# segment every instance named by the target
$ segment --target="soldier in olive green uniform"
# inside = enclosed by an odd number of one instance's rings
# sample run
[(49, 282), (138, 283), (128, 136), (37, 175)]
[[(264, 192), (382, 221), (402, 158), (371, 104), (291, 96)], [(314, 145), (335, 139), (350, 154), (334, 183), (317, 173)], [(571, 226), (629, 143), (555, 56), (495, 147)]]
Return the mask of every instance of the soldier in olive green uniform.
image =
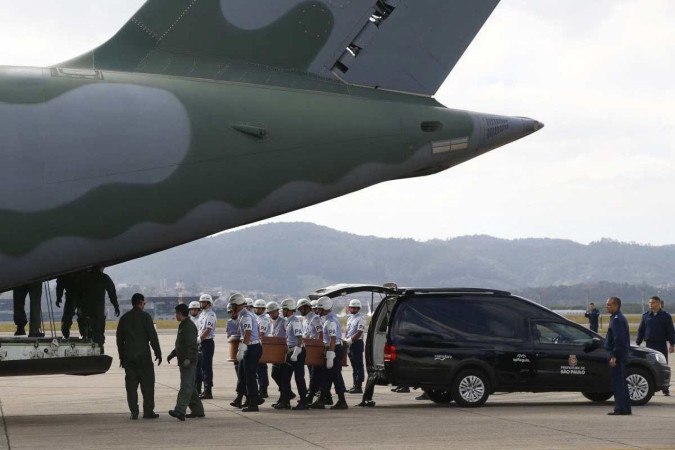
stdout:
[(157, 363), (161, 365), (162, 357), (157, 334), (151, 316), (144, 311), (145, 300), (142, 294), (136, 293), (132, 297), (133, 308), (121, 317), (117, 329), (116, 337), (120, 363), (125, 370), (125, 381), (128, 405), (131, 412), (131, 419), (136, 420), (139, 414), (137, 390), (140, 382), (141, 392), (143, 396), (143, 419), (153, 419), (159, 417), (154, 411), (154, 393), (155, 375), (148, 342), (153, 349)]
[[(195, 380), (198, 354), (197, 329), (192, 320), (189, 320), (189, 311), (187, 305), (181, 303), (175, 307), (176, 313), (176, 320), (180, 322), (179, 325), (175, 344), (175, 348), (167, 358), (167, 362), (170, 362), (172, 358), (177, 357), (181, 381), (175, 408), (169, 411), (169, 415), (183, 421), (187, 418), (200, 418), (205, 416), (203, 406), (196, 389)], [(191, 413), (186, 414), (186, 411), (189, 406)]]
[[(65, 303), (63, 311), (61, 330), (64, 338), (69, 338), (74, 315), (75, 315), (80, 302), (82, 287), (82, 272), (76, 272), (60, 276), (56, 280), (56, 306), (60, 308), (65, 292)], [(82, 336), (83, 331), (79, 332)]]
[(93, 341), (101, 346), (101, 353), (103, 353), (103, 345), (105, 341), (105, 296), (107, 291), (109, 299), (115, 310), (115, 316), (119, 318), (120, 312), (114, 283), (108, 275), (103, 272), (103, 266), (97, 266), (82, 275), (82, 291), (81, 304), (79, 309), (83, 318), (88, 319), (91, 330), (91, 337)]

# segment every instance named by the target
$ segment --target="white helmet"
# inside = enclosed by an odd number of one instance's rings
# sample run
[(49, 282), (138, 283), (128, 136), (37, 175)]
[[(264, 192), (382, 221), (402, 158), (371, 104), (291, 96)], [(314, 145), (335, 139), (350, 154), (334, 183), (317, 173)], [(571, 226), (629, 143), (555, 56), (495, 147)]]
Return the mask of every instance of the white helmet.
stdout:
[(249, 298), (245, 298), (245, 303), (247, 307), (252, 307), (254, 303), (253, 299)]
[(303, 298), (298, 300), (296, 307), (299, 308), (303, 306), (311, 306), (311, 304), (309, 300), (305, 298)]
[(360, 300), (356, 299), (351, 299), (349, 303), (349, 307), (352, 307), (361, 308), (361, 304)]
[(210, 304), (211, 305), (213, 305), (213, 301), (211, 295), (207, 294), (202, 294), (199, 299), (199, 302), (206, 302)]
[(246, 301), (243, 295), (239, 293), (234, 293), (236, 294), (231, 295), (229, 299), (228, 303), (234, 305), (244, 305)]
[(279, 306), (283, 309), (287, 309), (292, 311), (296, 309), (296, 304), (295, 300), (291, 298), (286, 298), (288, 299), (284, 299)]
[(268, 312), (277, 311), (280, 309), (279, 306), (280, 305), (276, 302), (272, 301), (268, 303), (267, 303), (266, 307)]
[(188, 308), (191, 309), (200, 309), (201, 307), (199, 302), (197, 301), (191, 301)]
[(265, 308), (266, 306), (266, 302), (260, 298), (253, 303), (253, 307), (256, 308)]
[(329, 297), (323, 296), (318, 299), (318, 301), (316, 307), (319, 309), (327, 310), (331, 310), (333, 305), (333, 301)]
[(310, 302), (310, 304), (312, 308), (313, 309), (317, 307), (318, 302), (319, 301), (315, 299)]

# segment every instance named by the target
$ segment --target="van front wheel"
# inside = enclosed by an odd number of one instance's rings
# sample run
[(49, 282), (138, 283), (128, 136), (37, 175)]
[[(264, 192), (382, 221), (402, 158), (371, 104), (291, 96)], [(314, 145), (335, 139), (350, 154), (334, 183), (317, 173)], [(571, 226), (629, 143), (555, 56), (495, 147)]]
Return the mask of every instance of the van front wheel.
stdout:
[(454, 378), (451, 391), (453, 398), (458, 405), (464, 407), (477, 407), (483, 405), (489, 396), (489, 382), (486, 374), (478, 370), (469, 369), (461, 372)]

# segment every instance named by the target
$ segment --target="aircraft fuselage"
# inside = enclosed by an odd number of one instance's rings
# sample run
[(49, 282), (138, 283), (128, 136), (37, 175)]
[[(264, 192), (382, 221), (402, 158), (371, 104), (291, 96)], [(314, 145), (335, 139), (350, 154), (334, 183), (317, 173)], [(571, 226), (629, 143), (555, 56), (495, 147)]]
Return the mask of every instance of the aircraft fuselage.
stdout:
[(311, 205), (388, 180), (436, 173), (538, 130), (542, 125), (531, 119), (480, 114), (446, 108), (431, 98), (350, 86), (299, 73), (251, 68), (243, 75), (224, 80), (81, 69), (0, 67), (0, 227), (0, 291), (98, 264), (114, 264), (156, 252), (227, 229)]

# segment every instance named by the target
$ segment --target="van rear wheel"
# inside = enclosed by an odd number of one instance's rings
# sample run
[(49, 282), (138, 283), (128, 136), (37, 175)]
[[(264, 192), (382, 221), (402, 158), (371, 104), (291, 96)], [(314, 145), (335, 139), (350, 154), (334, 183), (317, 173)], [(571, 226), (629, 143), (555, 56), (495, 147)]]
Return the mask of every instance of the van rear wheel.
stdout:
[(613, 393), (608, 393), (586, 392), (582, 392), (582, 395), (588, 399), (594, 402), (603, 402), (607, 400), (612, 397)]
[(489, 396), (489, 382), (486, 374), (478, 370), (470, 369), (461, 372), (455, 377), (451, 389), (452, 397), (459, 406), (468, 407), (477, 407), (483, 405)]
[(450, 404), (453, 400), (452, 394), (449, 390), (439, 389), (425, 389), (424, 391), (427, 395), (434, 403), (441, 404)]

